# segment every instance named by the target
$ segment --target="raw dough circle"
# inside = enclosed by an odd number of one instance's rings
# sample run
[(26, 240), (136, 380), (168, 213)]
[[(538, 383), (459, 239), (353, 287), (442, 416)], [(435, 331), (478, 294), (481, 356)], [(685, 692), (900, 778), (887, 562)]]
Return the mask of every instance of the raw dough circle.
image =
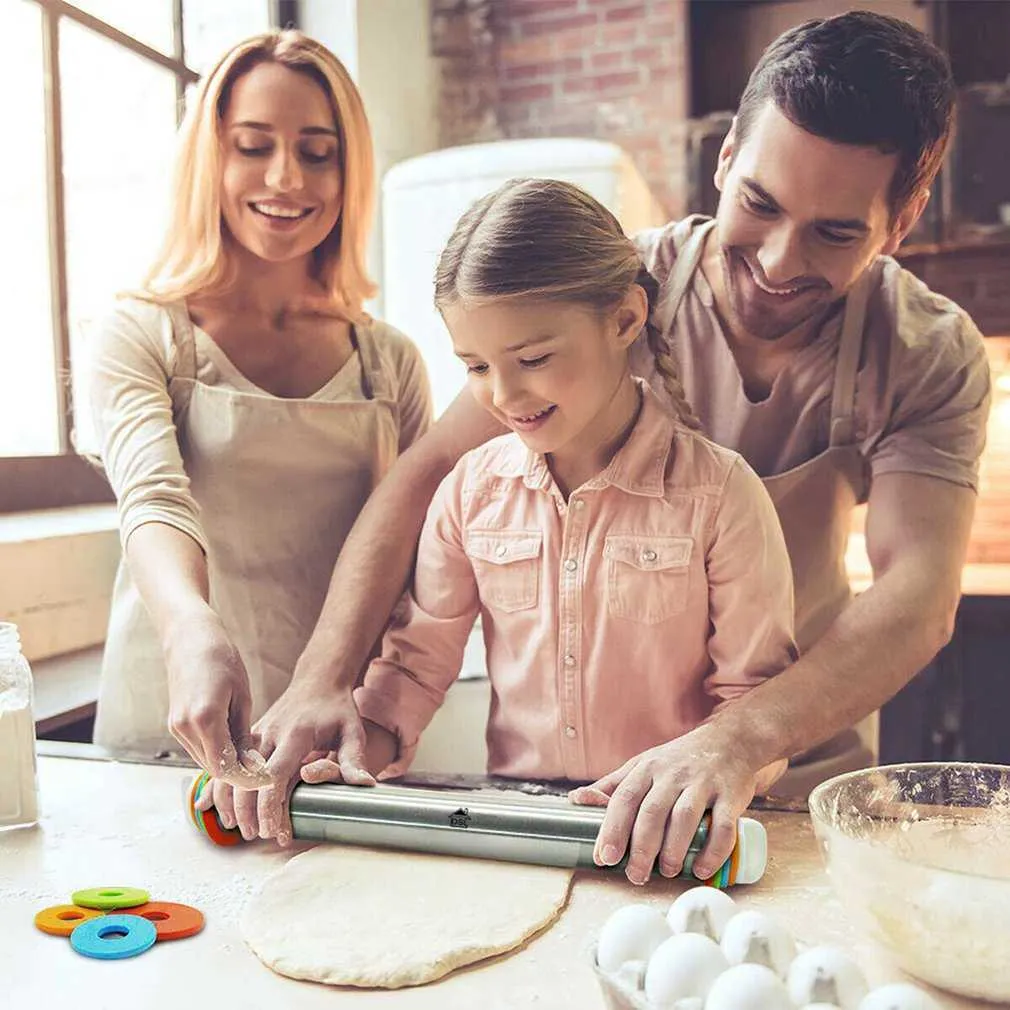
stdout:
[(474, 859), (323, 845), (291, 858), (279, 873), (268, 879), (244, 910), (240, 926), (246, 943), (267, 966), (282, 975), (336, 985), (391, 988), (423, 984), (439, 978), (456, 968), (511, 950), (557, 918), (567, 898), (573, 872), (567, 870)]

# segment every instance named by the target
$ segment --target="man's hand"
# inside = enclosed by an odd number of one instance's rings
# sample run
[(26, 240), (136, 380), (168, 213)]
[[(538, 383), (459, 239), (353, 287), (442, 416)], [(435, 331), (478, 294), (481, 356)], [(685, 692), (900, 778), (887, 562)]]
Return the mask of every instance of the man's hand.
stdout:
[[(228, 783), (211, 779), (196, 805), (198, 810), (207, 810), (213, 805), (224, 828), (238, 827), (246, 840), (276, 837), (280, 845), (289, 845), (291, 838), (289, 807), (291, 793), (299, 781), (310, 784), (343, 782), (347, 784), (367, 786), (375, 784), (375, 780), (367, 771), (353, 770), (348, 776), (340, 762), (340, 750), (317, 750), (309, 753), (282, 790), (280, 780), (270, 787), (272, 801), (281, 803), (281, 821), (266, 822), (261, 804), (265, 790), (235, 788)], [(383, 769), (391, 763), (398, 749), (397, 736), (368, 721), (366, 759), (368, 766)], [(273, 830), (278, 822), (281, 830)]]
[(236, 801), (237, 823), (264, 838), (275, 837), (283, 847), (291, 842), (291, 830), (288, 808), (290, 793), (299, 781), (303, 765), (332, 753), (339, 768), (342, 781), (356, 785), (373, 785), (375, 780), (365, 767), (365, 731), (349, 688), (320, 690), (308, 682), (295, 679), (252, 729), (259, 749), (267, 761), (267, 769), (273, 781), (271, 785)]
[(593, 857), (599, 866), (615, 866), (629, 850), (626, 874), (631, 883), (645, 884), (658, 858), (661, 874), (672, 878), (681, 872), (689, 845), (707, 808), (712, 810), (712, 825), (706, 845), (694, 862), (694, 874), (703, 879), (712, 875), (731, 855), (736, 839), (736, 822), (752, 800), (760, 779), (766, 779), (759, 762), (753, 761), (713, 723), (701, 726), (680, 738), (648, 750), (592, 784), (573, 790), (569, 795), (572, 802), (584, 805), (605, 805), (608, 809), (597, 840)]

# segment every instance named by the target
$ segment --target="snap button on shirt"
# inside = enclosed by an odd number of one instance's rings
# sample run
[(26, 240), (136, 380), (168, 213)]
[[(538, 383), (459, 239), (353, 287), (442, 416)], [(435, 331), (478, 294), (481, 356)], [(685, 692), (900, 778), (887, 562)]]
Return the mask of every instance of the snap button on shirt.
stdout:
[(567, 571), (572, 572), (576, 570), (578, 566), (576, 560), (570, 558), (565, 561), (564, 566)]

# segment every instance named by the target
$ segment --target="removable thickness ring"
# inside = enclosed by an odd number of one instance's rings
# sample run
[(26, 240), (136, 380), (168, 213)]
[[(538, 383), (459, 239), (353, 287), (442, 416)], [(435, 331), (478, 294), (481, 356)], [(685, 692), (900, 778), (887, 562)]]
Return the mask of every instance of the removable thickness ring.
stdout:
[(203, 929), (205, 922), (204, 914), (197, 909), (184, 904), (168, 902), (150, 902), (130, 910), (131, 915), (138, 916), (148, 920), (155, 926), (158, 942), (185, 938), (195, 935)]
[(148, 902), (150, 896), (148, 892), (139, 888), (109, 886), (86, 889), (77, 891), (72, 894), (72, 902), (78, 906), (106, 911), (121, 909), (128, 909)]
[(128, 914), (118, 915), (108, 915), (86, 921), (78, 926), (70, 935), (70, 942), (74, 950), (84, 956), (105, 960), (117, 960), (136, 956), (148, 950), (156, 942), (157, 934), (154, 924), (145, 918)]
[(50, 935), (61, 936), (69, 936), (77, 926), (88, 920), (105, 915), (102, 911), (71, 904), (64, 904), (49, 907), (38, 912), (34, 919), (35, 926), (40, 930)]

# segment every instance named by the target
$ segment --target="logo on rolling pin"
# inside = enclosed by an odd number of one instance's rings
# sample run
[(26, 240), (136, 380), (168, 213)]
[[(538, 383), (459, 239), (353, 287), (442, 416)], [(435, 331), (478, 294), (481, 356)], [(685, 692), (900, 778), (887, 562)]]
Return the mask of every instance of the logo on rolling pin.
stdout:
[(472, 819), (467, 808), (461, 807), (449, 815), (449, 823), (451, 827), (462, 828), (469, 828)]

